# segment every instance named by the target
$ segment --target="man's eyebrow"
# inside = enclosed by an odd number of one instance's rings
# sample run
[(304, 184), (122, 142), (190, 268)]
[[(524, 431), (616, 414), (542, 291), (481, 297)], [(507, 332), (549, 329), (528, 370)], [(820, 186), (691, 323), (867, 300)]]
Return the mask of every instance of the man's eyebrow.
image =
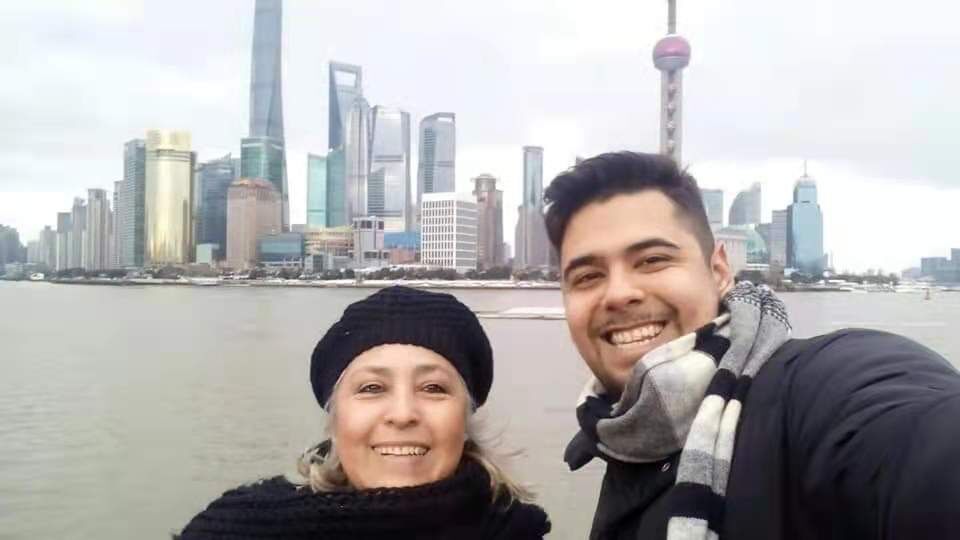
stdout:
[(577, 268), (594, 264), (599, 257), (593, 254), (587, 254), (575, 258), (568, 262), (563, 271), (563, 276), (566, 277), (571, 272)]
[(640, 241), (630, 245), (623, 251), (626, 253), (633, 253), (656, 247), (664, 247), (679, 250), (680, 246), (664, 238), (652, 238), (646, 240)]

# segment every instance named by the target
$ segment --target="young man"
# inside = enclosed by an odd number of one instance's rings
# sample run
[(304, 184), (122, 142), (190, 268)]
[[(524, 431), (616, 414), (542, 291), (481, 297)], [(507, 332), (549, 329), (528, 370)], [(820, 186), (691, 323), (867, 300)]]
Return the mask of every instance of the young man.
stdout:
[(589, 158), (556, 178), (545, 192), (547, 232), (560, 257), (567, 322), (576, 347), (593, 374), (576, 409), (581, 430), (569, 445), (564, 458), (574, 471), (596, 457), (607, 463), (591, 535), (592, 539), (860, 539), (960, 538), (960, 374), (937, 353), (902, 337), (877, 331), (845, 330), (804, 340), (791, 340), (786, 311), (768, 288), (735, 283), (722, 245), (715, 246), (695, 180), (663, 156), (623, 152)]

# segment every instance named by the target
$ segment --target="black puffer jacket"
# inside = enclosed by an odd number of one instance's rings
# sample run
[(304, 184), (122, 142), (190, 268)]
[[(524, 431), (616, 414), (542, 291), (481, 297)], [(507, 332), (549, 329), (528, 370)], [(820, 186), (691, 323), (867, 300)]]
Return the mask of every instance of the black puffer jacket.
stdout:
[[(740, 421), (728, 487), (721, 538), (729, 540), (779, 540), (874, 539), (905, 540), (960, 538), (960, 374), (943, 357), (914, 342), (894, 334), (865, 330), (845, 330), (818, 337), (787, 342), (761, 369), (748, 393)], [(643, 465), (608, 464), (590, 538), (599, 539), (664, 539), (677, 456), (663, 462)]]

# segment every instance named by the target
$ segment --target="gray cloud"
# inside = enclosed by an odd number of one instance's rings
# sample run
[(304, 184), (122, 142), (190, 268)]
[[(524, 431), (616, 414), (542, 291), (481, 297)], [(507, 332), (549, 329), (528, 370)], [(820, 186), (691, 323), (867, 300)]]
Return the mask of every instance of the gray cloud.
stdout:
[[(581, 1), (493, 2), (356, 0), (351, 2), (287, 1), (285, 5), (284, 98), (294, 219), (302, 219), (306, 152), (326, 149), (326, 63), (332, 59), (363, 65), (365, 91), (371, 103), (399, 105), (418, 118), (443, 109), (457, 111), (462, 162), (457, 180), (464, 189), (472, 176), (488, 170), (502, 176), (508, 207), (518, 201), (521, 145), (544, 144), (548, 174), (569, 166), (574, 156), (621, 148), (656, 149), (659, 75), (652, 67), (649, 50), (665, 30), (665, 2), (607, 2), (586, 9)], [(693, 44), (693, 60), (685, 75), (685, 161), (692, 163), (730, 162), (748, 164), (771, 158), (801, 158), (838, 163), (862, 177), (946, 189), (960, 187), (953, 132), (960, 121), (960, 35), (953, 26), (959, 9), (946, 2), (811, 1), (795, 4), (757, 0), (680, 0), (680, 30)], [(82, 195), (88, 187), (110, 187), (121, 175), (122, 143), (152, 127), (189, 128), (202, 160), (236, 150), (247, 129), (247, 95), (253, 0), (69, 1), (5, 2), (0, 19), (0, 48), (9, 54), (0, 68), (0, 119), (0, 194), (45, 191)], [(42, 208), (33, 228), (52, 221), (58, 208)]]

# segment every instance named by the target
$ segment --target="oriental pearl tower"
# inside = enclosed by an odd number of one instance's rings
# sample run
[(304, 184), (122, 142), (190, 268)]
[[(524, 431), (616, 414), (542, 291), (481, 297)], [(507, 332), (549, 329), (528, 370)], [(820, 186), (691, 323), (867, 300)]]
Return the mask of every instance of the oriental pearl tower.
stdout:
[(653, 51), (653, 60), (656, 67), (662, 73), (661, 92), (660, 135), (660, 152), (674, 159), (677, 164), (681, 165), (682, 127), (682, 70), (688, 65), (692, 49), (686, 39), (676, 33), (676, 0), (668, 0), (668, 34), (657, 42)]

